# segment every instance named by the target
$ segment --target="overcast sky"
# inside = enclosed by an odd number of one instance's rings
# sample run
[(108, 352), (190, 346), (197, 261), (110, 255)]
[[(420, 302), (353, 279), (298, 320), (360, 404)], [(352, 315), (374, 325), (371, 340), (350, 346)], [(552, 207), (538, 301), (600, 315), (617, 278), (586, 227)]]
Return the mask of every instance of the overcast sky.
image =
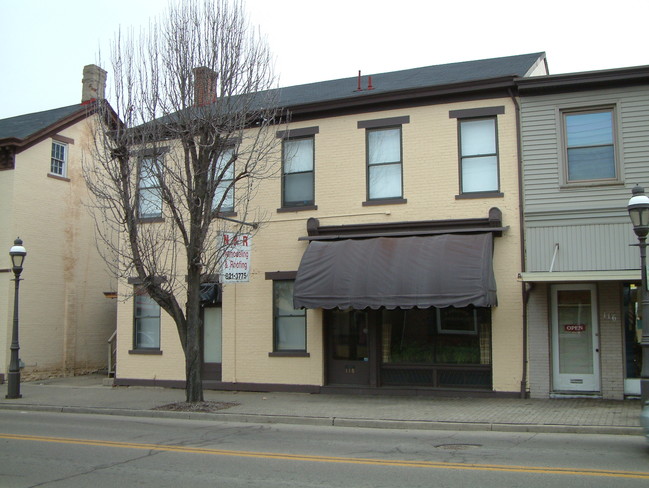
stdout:
[[(369, 74), (453, 62), (545, 51), (551, 74), (644, 65), (649, 65), (649, 0), (514, 0), (326, 0), (246, 0), (250, 20), (266, 35), (276, 59), (276, 70), (282, 86), (354, 76), (360, 71)], [(80, 103), (82, 70), (85, 64), (97, 63), (108, 69), (108, 46), (119, 26), (147, 26), (148, 20), (166, 9), (166, 0), (0, 0), (0, 19), (2, 23), (0, 93), (0, 119)], [(101, 49), (103, 61), (99, 63), (98, 53)]]

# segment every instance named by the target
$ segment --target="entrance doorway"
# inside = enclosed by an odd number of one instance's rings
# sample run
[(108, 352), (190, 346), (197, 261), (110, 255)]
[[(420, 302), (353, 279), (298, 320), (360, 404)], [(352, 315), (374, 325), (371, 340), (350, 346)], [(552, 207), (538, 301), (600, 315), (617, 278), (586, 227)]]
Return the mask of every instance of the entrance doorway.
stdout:
[(553, 389), (560, 392), (600, 392), (599, 348), (596, 289), (595, 284), (566, 284), (553, 286), (551, 295), (552, 337)]
[(373, 359), (374, 354), (370, 345), (370, 337), (368, 311), (335, 311), (327, 311), (327, 381), (329, 385), (347, 385), (370, 386), (370, 360)]
[(207, 307), (203, 308), (203, 361), (202, 376), (204, 380), (213, 380), (220, 381), (222, 378), (222, 308), (220, 307)]

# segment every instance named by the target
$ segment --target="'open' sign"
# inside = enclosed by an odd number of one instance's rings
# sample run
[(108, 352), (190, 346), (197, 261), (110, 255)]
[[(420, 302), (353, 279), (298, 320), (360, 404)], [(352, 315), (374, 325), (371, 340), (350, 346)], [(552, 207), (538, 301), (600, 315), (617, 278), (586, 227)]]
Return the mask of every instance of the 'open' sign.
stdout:
[(564, 328), (565, 332), (584, 332), (586, 329), (586, 324), (564, 324)]

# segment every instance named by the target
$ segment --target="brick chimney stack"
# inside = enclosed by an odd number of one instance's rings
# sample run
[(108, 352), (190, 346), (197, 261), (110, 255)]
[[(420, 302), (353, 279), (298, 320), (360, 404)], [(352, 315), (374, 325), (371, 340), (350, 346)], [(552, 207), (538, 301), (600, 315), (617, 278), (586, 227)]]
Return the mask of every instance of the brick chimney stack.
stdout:
[(83, 72), (82, 87), (82, 103), (94, 99), (101, 100), (105, 98), (105, 93), (107, 72), (98, 66), (93, 64), (84, 67)]
[(194, 106), (203, 106), (208, 105), (216, 101), (216, 81), (217, 77), (216, 72), (209, 68), (204, 66), (202, 67), (193, 68), (194, 80)]

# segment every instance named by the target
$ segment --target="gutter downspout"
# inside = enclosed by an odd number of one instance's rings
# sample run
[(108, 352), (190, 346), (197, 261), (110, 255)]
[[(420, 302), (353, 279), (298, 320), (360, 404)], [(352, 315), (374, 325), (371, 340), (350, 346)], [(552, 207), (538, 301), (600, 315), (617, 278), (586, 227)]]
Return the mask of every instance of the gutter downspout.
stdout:
[[(523, 191), (523, 174), (521, 125), (520, 106), (516, 97), (511, 88), (507, 90), (515, 107), (516, 119), (517, 145), (518, 182), (519, 216), (521, 265), (522, 271), (526, 272), (525, 251), (525, 236), (524, 217), (523, 210), (524, 206)], [(532, 287), (528, 290), (525, 283), (521, 283), (521, 296), (523, 305), (522, 318), (523, 333), (522, 344), (523, 351), (522, 364), (522, 376), (520, 386), (520, 398), (527, 398), (528, 352), (528, 322), (527, 305)]]

